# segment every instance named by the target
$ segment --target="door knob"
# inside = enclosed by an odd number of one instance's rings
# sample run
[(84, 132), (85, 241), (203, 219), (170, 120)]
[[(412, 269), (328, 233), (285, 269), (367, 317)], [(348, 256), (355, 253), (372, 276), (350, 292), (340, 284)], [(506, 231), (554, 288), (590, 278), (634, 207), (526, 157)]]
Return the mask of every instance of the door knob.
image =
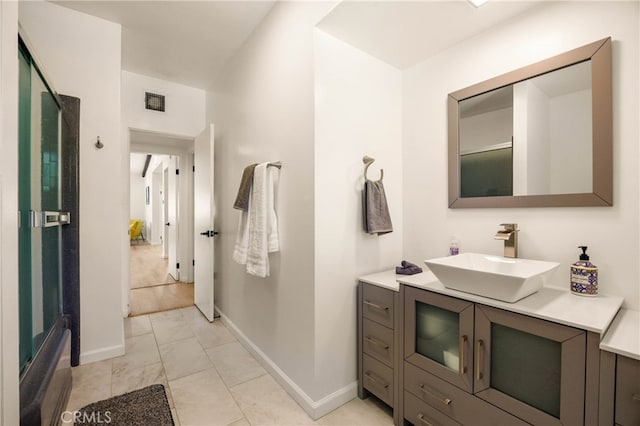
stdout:
[(218, 231), (209, 230), (208, 231), (202, 232), (199, 234), (201, 235), (209, 237), (212, 237), (220, 233), (216, 232)]
[(170, 226), (170, 223), (168, 222), (164, 225), (166, 226)]

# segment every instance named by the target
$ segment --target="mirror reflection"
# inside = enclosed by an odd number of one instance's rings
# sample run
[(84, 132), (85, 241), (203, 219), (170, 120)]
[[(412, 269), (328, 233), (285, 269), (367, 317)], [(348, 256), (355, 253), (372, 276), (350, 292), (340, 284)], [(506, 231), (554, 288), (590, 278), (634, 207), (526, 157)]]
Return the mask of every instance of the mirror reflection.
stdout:
[(464, 99), (459, 102), (459, 141), (460, 197), (477, 197), (589, 193), (593, 191), (592, 111), (592, 91), (591, 60), (583, 62)]

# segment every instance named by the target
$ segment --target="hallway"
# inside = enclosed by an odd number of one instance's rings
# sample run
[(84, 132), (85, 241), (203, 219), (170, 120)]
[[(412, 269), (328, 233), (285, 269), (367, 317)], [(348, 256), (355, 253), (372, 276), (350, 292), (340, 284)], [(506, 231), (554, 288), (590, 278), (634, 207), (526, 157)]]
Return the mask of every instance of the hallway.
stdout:
[(131, 284), (130, 317), (190, 306), (194, 304), (193, 283), (177, 282), (168, 272), (168, 259), (162, 257), (162, 245), (153, 245), (146, 243), (135, 243), (130, 245), (130, 276)]

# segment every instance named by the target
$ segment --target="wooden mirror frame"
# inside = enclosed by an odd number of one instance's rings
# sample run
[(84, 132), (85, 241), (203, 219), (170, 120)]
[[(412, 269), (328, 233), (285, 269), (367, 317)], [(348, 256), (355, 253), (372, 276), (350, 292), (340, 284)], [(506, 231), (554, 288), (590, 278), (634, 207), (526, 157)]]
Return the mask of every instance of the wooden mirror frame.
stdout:
[[(578, 48), (465, 88), (449, 94), (448, 99), (448, 195), (450, 208), (494, 208), (517, 207), (565, 207), (588, 206), (613, 206), (612, 92), (611, 37)], [(588, 60), (591, 60), (592, 82), (592, 136), (593, 180), (591, 193), (503, 196), (475, 197), (460, 197), (459, 116), (459, 102), (465, 99)]]

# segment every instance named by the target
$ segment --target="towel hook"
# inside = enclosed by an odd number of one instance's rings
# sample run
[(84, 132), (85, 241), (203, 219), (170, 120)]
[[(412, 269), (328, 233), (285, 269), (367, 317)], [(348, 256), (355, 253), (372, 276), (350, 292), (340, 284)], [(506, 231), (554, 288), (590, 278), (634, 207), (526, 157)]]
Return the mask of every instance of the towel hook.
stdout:
[[(375, 160), (374, 158), (365, 155), (362, 160), (365, 165), (364, 176), (366, 182), (367, 179), (367, 171), (369, 167)], [(384, 173), (383, 169), (380, 169), (380, 179), (378, 180), (382, 181), (383, 179)]]

